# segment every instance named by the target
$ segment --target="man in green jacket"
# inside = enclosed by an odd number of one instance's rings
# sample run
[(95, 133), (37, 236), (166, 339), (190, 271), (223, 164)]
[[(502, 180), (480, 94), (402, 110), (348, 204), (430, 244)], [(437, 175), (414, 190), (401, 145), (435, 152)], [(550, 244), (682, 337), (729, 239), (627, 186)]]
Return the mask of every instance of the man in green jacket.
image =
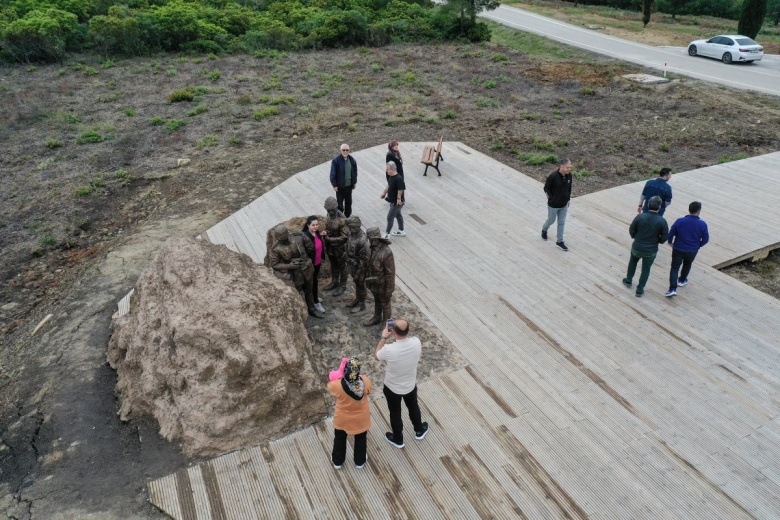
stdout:
[(662, 199), (658, 196), (652, 196), (648, 202), (649, 212), (638, 214), (631, 223), (629, 229), (630, 236), (634, 239), (631, 250), (626, 277), (622, 280), (624, 285), (631, 287), (638, 261), (642, 260), (641, 272), (636, 290), (636, 296), (641, 298), (650, 273), (651, 267), (656, 257), (658, 250), (658, 245), (666, 241), (669, 233), (668, 225), (664, 218), (658, 214), (662, 204)]

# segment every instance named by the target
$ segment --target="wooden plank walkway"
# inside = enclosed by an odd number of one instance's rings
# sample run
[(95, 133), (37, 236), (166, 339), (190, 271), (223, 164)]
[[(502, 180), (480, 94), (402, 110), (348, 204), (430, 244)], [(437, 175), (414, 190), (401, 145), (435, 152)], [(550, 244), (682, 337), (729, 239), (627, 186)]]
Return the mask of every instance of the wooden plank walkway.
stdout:
[[(566, 240), (572, 251), (564, 253), (538, 236), (546, 213), (541, 184), (460, 143), (444, 143), (443, 177), (422, 177), (418, 159), (425, 143), (403, 143), (408, 199), (405, 215), (408, 237), (393, 240), (399, 286), (468, 359), (469, 366), (420, 385), (421, 407), (432, 430), (422, 443), (410, 438), (402, 451), (382, 442), (389, 425), (383, 397), (372, 400), (367, 466), (359, 471), (348, 463), (338, 472), (331, 467), (332, 427), (330, 419), (265, 445), (234, 452), (149, 483), (150, 501), (176, 519), (312, 518), (511, 518), (720, 519), (780, 517), (780, 302), (710, 268), (780, 243), (780, 177), (772, 172), (780, 153), (679, 174), (672, 181), (676, 198), (666, 216), (670, 220), (685, 213), (690, 200), (702, 200), (713, 240), (698, 257), (690, 281), (673, 300), (664, 298), (671, 252), (662, 248), (643, 299), (621, 285), (631, 243), (627, 230), (642, 182), (574, 199), (569, 215)], [(326, 163), (296, 175), (202, 235), (206, 239), (246, 253), (259, 262), (265, 254), (265, 230), (291, 216), (321, 213), (323, 200), (331, 194)], [(361, 172), (353, 206), (366, 226), (383, 226), (387, 207), (378, 197), (384, 185), (384, 146), (355, 153)]]

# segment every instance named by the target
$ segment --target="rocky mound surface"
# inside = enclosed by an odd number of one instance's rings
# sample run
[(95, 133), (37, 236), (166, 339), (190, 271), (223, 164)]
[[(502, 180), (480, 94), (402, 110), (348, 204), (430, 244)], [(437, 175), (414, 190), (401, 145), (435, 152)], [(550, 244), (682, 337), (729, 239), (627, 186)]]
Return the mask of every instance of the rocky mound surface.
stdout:
[(119, 415), (126, 421), (139, 414), (153, 415), (159, 423), (161, 435), (169, 440), (178, 440), (187, 455), (212, 455), (260, 443), (270, 438), (314, 422), (328, 412), (322, 389), (327, 372), (313, 349), (305, 328), (307, 312), (302, 298), (264, 267), (253, 263), (249, 257), (218, 246), (188, 238), (173, 238), (167, 242), (160, 253), (137, 282), (129, 313), (116, 319), (108, 350), (108, 362), (120, 375), (116, 388), (121, 404)]

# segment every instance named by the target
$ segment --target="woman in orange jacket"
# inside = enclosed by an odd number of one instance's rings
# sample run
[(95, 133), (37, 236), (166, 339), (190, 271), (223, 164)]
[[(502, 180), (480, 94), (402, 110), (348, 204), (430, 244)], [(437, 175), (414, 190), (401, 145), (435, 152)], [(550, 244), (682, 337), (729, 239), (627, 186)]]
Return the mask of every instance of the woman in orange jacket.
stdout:
[(371, 423), (368, 397), (371, 391), (372, 385), (369, 378), (360, 374), (361, 362), (355, 358), (350, 358), (345, 367), (343, 377), (329, 382), (327, 386), (330, 393), (337, 398), (333, 422), (335, 433), (332, 461), (335, 469), (341, 469), (346, 457), (347, 435), (354, 435), (354, 462), (357, 468), (362, 468), (367, 460), (366, 446), (367, 438), (367, 433)]

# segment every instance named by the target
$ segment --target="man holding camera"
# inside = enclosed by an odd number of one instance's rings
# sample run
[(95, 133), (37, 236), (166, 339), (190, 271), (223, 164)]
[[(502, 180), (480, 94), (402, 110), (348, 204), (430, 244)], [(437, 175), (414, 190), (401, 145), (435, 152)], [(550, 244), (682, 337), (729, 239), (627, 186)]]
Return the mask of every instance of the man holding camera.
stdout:
[[(405, 402), (415, 433), (415, 439), (422, 440), (428, 432), (428, 423), (422, 422), (420, 409), (418, 404), (416, 380), (417, 368), (421, 354), (421, 343), (418, 337), (408, 337), (409, 325), (407, 320), (400, 319), (394, 321), (388, 319), (388, 325), (382, 332), (374, 354), (375, 359), (386, 363), (386, 370), (383, 390), (388, 406), (392, 431), (385, 434), (386, 441), (397, 448), (404, 448), (403, 431), (403, 424), (401, 416), (401, 401)], [(386, 343), (392, 334), (396, 338), (394, 342)]]

